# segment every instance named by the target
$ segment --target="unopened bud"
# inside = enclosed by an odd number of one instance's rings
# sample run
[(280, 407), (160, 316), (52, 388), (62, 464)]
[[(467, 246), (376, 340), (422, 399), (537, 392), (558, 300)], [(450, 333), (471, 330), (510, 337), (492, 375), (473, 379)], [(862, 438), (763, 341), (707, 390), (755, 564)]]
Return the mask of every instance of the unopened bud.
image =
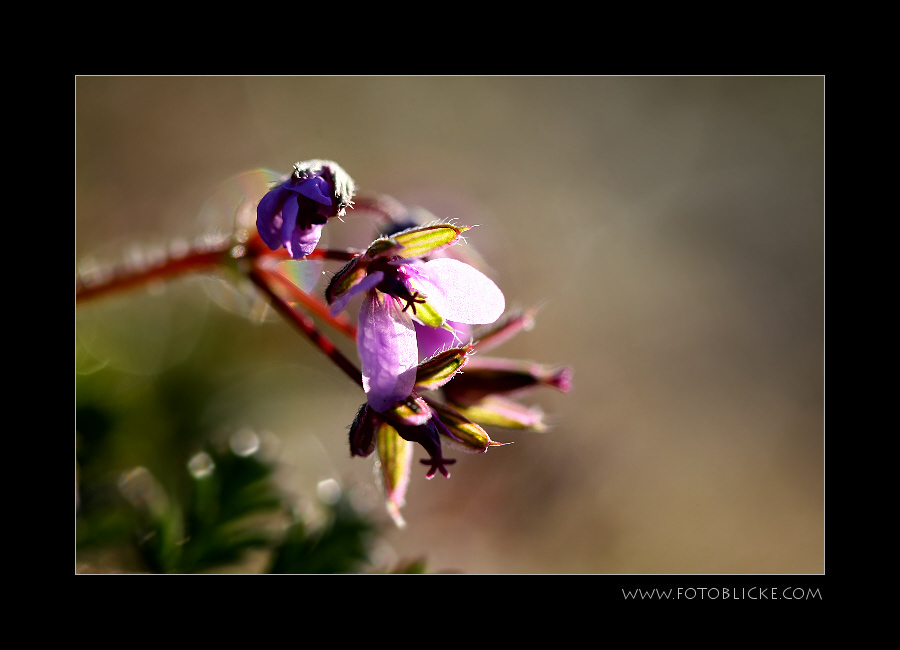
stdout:
[(405, 523), (400, 513), (400, 509), (405, 503), (405, 497), (408, 486), (413, 453), (413, 444), (400, 436), (395, 429), (383, 421), (377, 428), (376, 438), (380, 469), (387, 510), (398, 526), (403, 527)]
[(407, 259), (420, 258), (452, 245), (458, 241), (462, 232), (468, 229), (468, 227), (458, 227), (447, 223), (412, 228), (392, 235), (391, 239), (399, 243), (402, 247), (398, 254), (402, 257)]
[(572, 369), (567, 367), (555, 368), (532, 362), (475, 356), (467, 366), (466, 372), (461, 374), (444, 388), (453, 401), (468, 404), (474, 403), (489, 395), (519, 393), (543, 385), (551, 386), (566, 393), (572, 387)]
[(483, 428), (456, 411), (440, 403), (429, 400), (429, 404), (434, 410), (439, 420), (444, 426), (446, 430), (442, 430), (452, 447), (470, 453), (485, 453), (490, 446), (499, 446), (505, 444), (493, 441)]
[(518, 402), (498, 396), (489, 396), (474, 404), (463, 406), (455, 405), (460, 414), (484, 426), (492, 426), (509, 429), (524, 429), (539, 432), (547, 431), (547, 426), (544, 421), (543, 411), (539, 408), (526, 406)]

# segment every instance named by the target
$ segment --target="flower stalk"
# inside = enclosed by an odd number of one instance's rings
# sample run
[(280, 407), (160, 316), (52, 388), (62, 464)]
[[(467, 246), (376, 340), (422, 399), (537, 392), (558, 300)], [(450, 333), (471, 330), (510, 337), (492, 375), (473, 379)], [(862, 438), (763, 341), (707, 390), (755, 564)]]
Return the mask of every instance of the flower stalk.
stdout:
[(95, 280), (88, 279), (80, 275), (76, 277), (76, 303), (82, 302), (130, 290), (156, 282), (169, 280), (185, 274), (221, 269), (227, 259), (233, 244), (229, 243), (213, 249), (194, 250), (179, 258), (168, 258), (160, 264), (149, 268), (116, 267), (104, 271), (99, 279)]

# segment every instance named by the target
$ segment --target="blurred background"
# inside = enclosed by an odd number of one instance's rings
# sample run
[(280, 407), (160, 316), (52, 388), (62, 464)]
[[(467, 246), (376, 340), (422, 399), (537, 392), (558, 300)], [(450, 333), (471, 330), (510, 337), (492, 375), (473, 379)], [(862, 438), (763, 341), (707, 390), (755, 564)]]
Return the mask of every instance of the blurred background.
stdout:
[[(450, 479), (425, 480), (425, 467), (414, 468), (401, 530), (393, 526), (378, 499), (372, 459), (349, 458), (347, 429), (365, 396), (348, 379), (280, 318), (259, 319), (251, 304), (213, 279), (192, 278), (78, 306), (76, 310), (76, 430), (116, 430), (103, 444), (104, 464), (77, 468), (79, 499), (92, 499), (91, 486), (136, 466), (148, 467), (165, 484), (167, 455), (175, 447), (189, 457), (203, 436), (250, 430), (270, 444), (280, 483), (301, 509), (315, 500), (321, 481), (340, 486), (380, 526), (375, 559), (385, 565), (424, 557), (430, 570), (474, 573), (733, 574), (816, 574), (824, 571), (824, 78), (810, 77), (75, 77), (76, 204), (75, 259), (81, 270), (120, 259), (140, 260), (227, 226), (232, 215), (215, 203), (229, 177), (258, 167), (288, 173), (293, 162), (322, 157), (340, 163), (362, 191), (383, 193), (474, 228), (466, 239), (487, 261), (510, 306), (543, 305), (535, 326), (491, 354), (573, 367), (574, 387), (567, 395), (547, 389), (527, 400), (543, 407), (553, 427), (547, 433), (491, 432), (493, 439), (516, 443), (475, 456), (458, 456)], [(366, 246), (372, 238), (372, 223), (352, 215), (327, 227), (330, 245)], [(133, 570), (126, 556), (83, 555), (77, 561), (114, 570)]]

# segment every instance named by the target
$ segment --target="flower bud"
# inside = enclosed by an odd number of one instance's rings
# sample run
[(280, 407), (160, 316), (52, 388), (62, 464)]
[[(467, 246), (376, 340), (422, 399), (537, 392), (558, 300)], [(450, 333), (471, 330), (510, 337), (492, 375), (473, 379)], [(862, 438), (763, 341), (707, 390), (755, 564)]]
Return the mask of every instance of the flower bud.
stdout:
[(542, 410), (537, 407), (529, 407), (515, 401), (498, 396), (488, 396), (474, 404), (463, 406), (459, 404), (453, 404), (460, 414), (483, 426), (492, 426), (509, 429), (525, 429), (538, 432), (545, 432), (547, 428)]
[(456, 411), (436, 401), (428, 400), (429, 404), (433, 409), (437, 417), (437, 421), (444, 425), (444, 429), (439, 428), (453, 447), (468, 453), (485, 453), (490, 446), (501, 446), (503, 443), (493, 441), (483, 428)]
[(459, 227), (446, 223), (415, 227), (392, 235), (391, 239), (400, 244), (401, 248), (396, 254), (401, 257), (409, 259), (420, 258), (457, 243), (461, 234), (469, 227)]
[(540, 364), (523, 361), (484, 357), (474, 357), (467, 367), (466, 372), (461, 374), (445, 387), (445, 392), (452, 402), (467, 404), (472, 404), (489, 395), (521, 393), (541, 385), (552, 386), (566, 393), (571, 389), (572, 379), (572, 369), (567, 367), (553, 368)]
[(402, 438), (393, 427), (386, 423), (382, 422), (377, 427), (376, 436), (380, 470), (384, 495), (386, 499), (386, 508), (398, 527), (403, 527), (405, 523), (400, 513), (400, 509), (405, 503), (405, 496), (407, 491), (411, 469), (414, 444)]
[(496, 347), (507, 341), (521, 331), (527, 331), (532, 329), (535, 323), (536, 307), (524, 311), (507, 314), (504, 318), (494, 323), (491, 328), (481, 332), (476, 342), (478, 350), (482, 352)]
[(335, 162), (323, 160), (311, 160), (294, 164), (294, 171), (279, 184), (271, 189), (260, 201), (257, 207), (257, 229), (262, 239), (273, 252), (283, 246), (293, 259), (300, 259), (310, 254), (315, 248), (320, 238), (322, 227), (329, 218), (343, 216), (351, 205), (355, 186), (351, 177)]

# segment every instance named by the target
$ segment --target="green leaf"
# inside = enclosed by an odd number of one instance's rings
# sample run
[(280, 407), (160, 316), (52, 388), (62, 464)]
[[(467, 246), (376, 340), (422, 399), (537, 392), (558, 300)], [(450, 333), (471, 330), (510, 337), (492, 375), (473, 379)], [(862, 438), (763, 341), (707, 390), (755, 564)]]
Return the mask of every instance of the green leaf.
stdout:
[(274, 574), (335, 574), (360, 572), (369, 561), (369, 549), (374, 533), (373, 525), (357, 513), (348, 500), (343, 496), (334, 506), (330, 506), (328, 520), (322, 528), (311, 532), (302, 520), (296, 521), (289, 529), (283, 541), (275, 552), (268, 572)]

